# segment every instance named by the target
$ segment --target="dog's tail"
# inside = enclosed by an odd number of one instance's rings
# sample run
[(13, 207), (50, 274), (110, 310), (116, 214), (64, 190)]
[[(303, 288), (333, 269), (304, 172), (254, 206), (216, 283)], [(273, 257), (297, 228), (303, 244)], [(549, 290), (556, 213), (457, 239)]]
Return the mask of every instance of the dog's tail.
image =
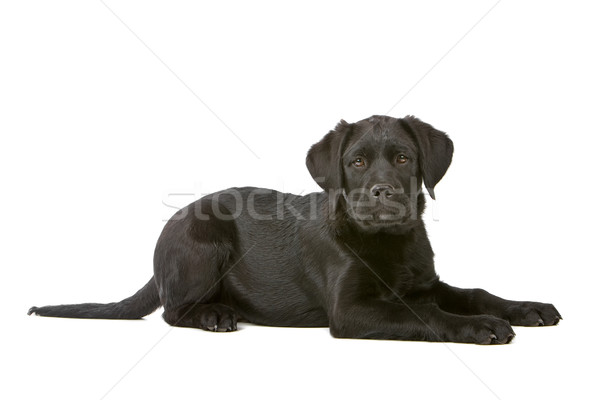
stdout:
[(156, 284), (153, 277), (146, 285), (132, 296), (119, 302), (105, 304), (91, 303), (37, 307), (31, 307), (28, 312), (28, 315), (35, 314), (41, 316), (76, 318), (105, 319), (139, 319), (155, 311), (161, 305)]

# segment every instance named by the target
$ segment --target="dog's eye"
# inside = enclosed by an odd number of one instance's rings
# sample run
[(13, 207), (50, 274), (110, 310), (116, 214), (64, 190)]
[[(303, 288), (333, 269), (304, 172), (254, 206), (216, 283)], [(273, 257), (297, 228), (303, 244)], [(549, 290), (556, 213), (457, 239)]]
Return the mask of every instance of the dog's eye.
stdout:
[(397, 163), (402, 164), (406, 163), (408, 160), (408, 159), (405, 155), (401, 154), (402, 155), (398, 155), (396, 161)]
[(362, 157), (358, 157), (353, 160), (353, 165), (356, 167), (364, 167), (365, 165), (365, 161)]

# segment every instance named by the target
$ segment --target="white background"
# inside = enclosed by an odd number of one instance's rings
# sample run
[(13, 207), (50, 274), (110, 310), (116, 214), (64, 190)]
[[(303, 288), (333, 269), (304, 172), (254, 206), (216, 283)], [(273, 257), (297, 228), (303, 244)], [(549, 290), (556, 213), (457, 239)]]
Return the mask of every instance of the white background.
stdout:
[[(591, 363), (597, 359), (598, 203), (597, 175), (599, 82), (598, 13), (591, 2), (528, 1), (495, 1), (329, 2), (171, 2), (113, 1), (3, 2), (0, 8), (1, 255), (3, 316), (1, 365), (3, 398), (118, 399), (145, 398), (455, 398), (496, 399), (589, 397), (598, 392)], [(170, 329), (157, 312), (143, 321), (92, 321), (26, 317), (30, 305), (120, 300), (138, 290), (152, 274), (153, 247), (165, 221), (176, 209), (207, 193), (231, 186), (263, 186), (296, 193), (318, 190), (304, 166), (305, 152), (342, 118), (352, 122), (374, 114), (415, 115), (450, 134), (456, 149), (452, 166), (436, 189), (438, 203), (428, 205), (427, 223), (441, 279), (460, 287), (482, 287), (505, 298), (553, 302), (565, 318), (557, 328), (516, 328), (517, 337), (508, 347), (332, 339), (326, 329), (288, 329), (243, 325), (238, 333), (218, 334), (189, 329)]]

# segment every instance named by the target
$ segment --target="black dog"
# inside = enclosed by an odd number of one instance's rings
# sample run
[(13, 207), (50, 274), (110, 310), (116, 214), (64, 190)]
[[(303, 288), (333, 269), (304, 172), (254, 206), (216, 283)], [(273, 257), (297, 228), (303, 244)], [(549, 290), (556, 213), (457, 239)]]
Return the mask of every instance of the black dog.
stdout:
[(433, 188), (445, 174), (453, 156), (453, 144), (446, 134), (411, 116), (402, 119), (375, 116), (352, 124), (342, 121), (309, 151), (306, 162), (311, 175), (326, 192), (298, 196), (259, 188), (234, 188), (208, 195), (180, 210), (166, 225), (158, 241), (154, 256), (154, 277), (132, 297), (117, 303), (33, 307), (28, 312), (44, 316), (83, 318), (138, 319), (164, 306), (163, 318), (171, 325), (217, 331), (237, 330), (237, 320), (263, 325), (306, 327), (329, 326), (333, 337), (446, 341), (485, 344), (510, 342), (514, 335), (511, 325), (539, 326), (557, 324), (561, 316), (552, 304), (503, 300), (481, 289), (459, 289), (441, 282), (434, 270), (433, 254), (422, 219), (425, 203), (423, 183), (434, 199)]

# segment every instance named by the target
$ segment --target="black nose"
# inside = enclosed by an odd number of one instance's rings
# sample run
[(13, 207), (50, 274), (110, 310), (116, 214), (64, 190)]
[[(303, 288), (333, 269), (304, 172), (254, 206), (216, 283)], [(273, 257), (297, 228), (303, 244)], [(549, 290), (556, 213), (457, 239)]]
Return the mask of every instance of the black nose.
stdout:
[(375, 184), (371, 189), (371, 195), (374, 197), (379, 198), (380, 196), (385, 197), (389, 197), (393, 195), (394, 189), (391, 185), (385, 184)]

